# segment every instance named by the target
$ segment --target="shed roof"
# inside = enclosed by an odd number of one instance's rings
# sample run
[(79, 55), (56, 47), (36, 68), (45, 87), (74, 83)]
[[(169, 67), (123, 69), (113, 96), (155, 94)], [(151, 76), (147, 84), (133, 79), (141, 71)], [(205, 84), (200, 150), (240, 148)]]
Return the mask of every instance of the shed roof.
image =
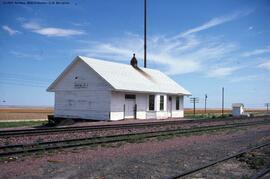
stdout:
[[(185, 89), (173, 80), (163, 73), (158, 70), (147, 68), (135, 68), (130, 65), (120, 63), (112, 62), (91, 58), (81, 56), (77, 56), (68, 68), (71, 68), (75, 61), (81, 60), (84, 62), (113, 87), (113, 90), (118, 91), (127, 91), (146, 92), (163, 93), (174, 94), (191, 95), (191, 93)], [(66, 69), (49, 87), (47, 90), (50, 91), (52, 90), (57, 82), (68, 70)]]

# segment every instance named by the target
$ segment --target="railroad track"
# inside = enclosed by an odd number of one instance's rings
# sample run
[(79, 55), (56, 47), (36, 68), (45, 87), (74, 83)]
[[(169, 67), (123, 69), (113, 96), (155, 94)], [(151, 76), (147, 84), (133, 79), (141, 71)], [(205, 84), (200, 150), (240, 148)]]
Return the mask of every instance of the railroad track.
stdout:
[[(215, 161), (191, 170), (174, 176), (172, 177), (167, 178), (170, 179), (176, 179), (180, 178), (187, 177), (190, 175), (202, 170), (218, 164), (224, 162), (233, 158), (239, 157), (240, 156), (246, 153), (248, 153), (256, 149), (257, 149), (270, 145), (270, 142), (266, 142), (266, 143), (253, 147), (243, 150), (233, 155), (231, 155), (221, 159)], [(267, 167), (260, 172), (256, 174), (252, 177), (252, 179), (256, 179), (261, 177), (265, 175), (270, 172), (270, 167)]]
[[(228, 119), (223, 119), (225, 120), (204, 120), (200, 121), (190, 120), (167, 121), (155, 122), (145, 122), (126, 124), (110, 124), (102, 125), (86, 126), (82, 126), (62, 127), (47, 127), (43, 128), (27, 129), (4, 130), (0, 131), (0, 137), (8, 137), (21, 136), (42, 135), (46, 135), (56, 133), (70, 132), (87, 131), (101, 130), (110, 129), (121, 129), (132, 128), (147, 127), (152, 126), (150, 127), (165, 125), (175, 125), (189, 123), (193, 123), (200, 124), (205, 122), (218, 121), (228, 121)], [(265, 120), (267, 118), (261, 118)], [(229, 121), (233, 121), (234, 119), (233, 120), (229, 120)]]
[(189, 134), (212, 131), (235, 128), (248, 126), (266, 124), (270, 124), (270, 121), (260, 121), (258, 122), (253, 122), (239, 123), (223, 125), (215, 125), (199, 127), (196, 127), (188, 129), (182, 129), (166, 130), (150, 132), (146, 132), (126, 134), (116, 135), (104, 136), (84, 138), (73, 139), (54, 141), (36, 143), (28, 144), (20, 144), (0, 146), (0, 157), (8, 156), (16, 154), (29, 153), (40, 151), (44, 151), (56, 149), (76, 147), (85, 146), (91, 146), (99, 144), (107, 144), (119, 142), (127, 142), (141, 140), (158, 137), (162, 137), (178, 135)]
[(152, 122), (146, 122), (127, 124), (129, 123), (123, 124), (110, 124), (100, 125), (86, 126), (82, 126), (62, 127), (52, 127), (40, 128), (30, 129), (10, 130), (0, 131), (0, 137), (19, 136), (34, 135), (38, 134), (39, 135), (47, 135), (52, 133), (71, 132), (86, 131), (95, 130), (114, 129), (132, 128), (139, 127), (157, 126), (164, 125), (170, 125), (186, 123), (191, 122), (191, 120), (182, 121), (178, 120), (180, 121), (172, 121)]

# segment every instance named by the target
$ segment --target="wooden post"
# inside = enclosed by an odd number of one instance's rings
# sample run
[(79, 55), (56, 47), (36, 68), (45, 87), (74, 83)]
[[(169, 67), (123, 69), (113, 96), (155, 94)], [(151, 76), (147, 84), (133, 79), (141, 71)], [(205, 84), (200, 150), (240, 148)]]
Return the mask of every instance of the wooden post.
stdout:
[(224, 114), (224, 87), (222, 87), (222, 117)]

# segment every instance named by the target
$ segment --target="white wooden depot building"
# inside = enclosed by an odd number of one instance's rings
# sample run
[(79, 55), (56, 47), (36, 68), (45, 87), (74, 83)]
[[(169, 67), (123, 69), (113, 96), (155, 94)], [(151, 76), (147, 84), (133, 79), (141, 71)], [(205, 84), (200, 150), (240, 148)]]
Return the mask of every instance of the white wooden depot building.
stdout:
[(74, 118), (98, 120), (118, 120), (130, 118), (143, 119), (153, 119), (178, 118), (184, 116), (183, 104), (185, 95), (191, 95), (189, 92), (163, 73), (157, 70), (146, 68), (141, 68), (137, 67), (137, 61), (134, 55), (131, 61), (131, 65), (100, 60), (86, 57), (78, 56), (72, 62), (48, 88), (47, 91), (55, 93), (55, 101), (54, 116), (62, 118)]

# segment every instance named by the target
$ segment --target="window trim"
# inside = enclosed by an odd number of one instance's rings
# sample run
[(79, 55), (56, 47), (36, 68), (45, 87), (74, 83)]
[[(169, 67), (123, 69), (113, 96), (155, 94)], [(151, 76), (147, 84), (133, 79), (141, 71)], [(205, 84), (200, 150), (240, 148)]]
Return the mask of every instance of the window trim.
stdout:
[(176, 98), (175, 102), (176, 106), (175, 105), (176, 110), (180, 110), (180, 96), (176, 96)]
[(136, 99), (136, 95), (132, 94), (125, 94), (125, 99)]
[[(151, 111), (155, 111), (155, 95), (148, 95), (148, 110)], [(151, 100), (150, 102), (150, 97), (153, 97), (153, 104), (151, 105), (152, 109), (150, 109), (150, 104)], [(153, 105), (153, 106), (152, 107), (152, 105)]]
[[(160, 95), (160, 99), (159, 104), (160, 111), (164, 111), (165, 110), (164, 107), (165, 99), (164, 95)], [(161, 104), (161, 100), (162, 98), (162, 102)], [(162, 105), (162, 110), (161, 108)]]

